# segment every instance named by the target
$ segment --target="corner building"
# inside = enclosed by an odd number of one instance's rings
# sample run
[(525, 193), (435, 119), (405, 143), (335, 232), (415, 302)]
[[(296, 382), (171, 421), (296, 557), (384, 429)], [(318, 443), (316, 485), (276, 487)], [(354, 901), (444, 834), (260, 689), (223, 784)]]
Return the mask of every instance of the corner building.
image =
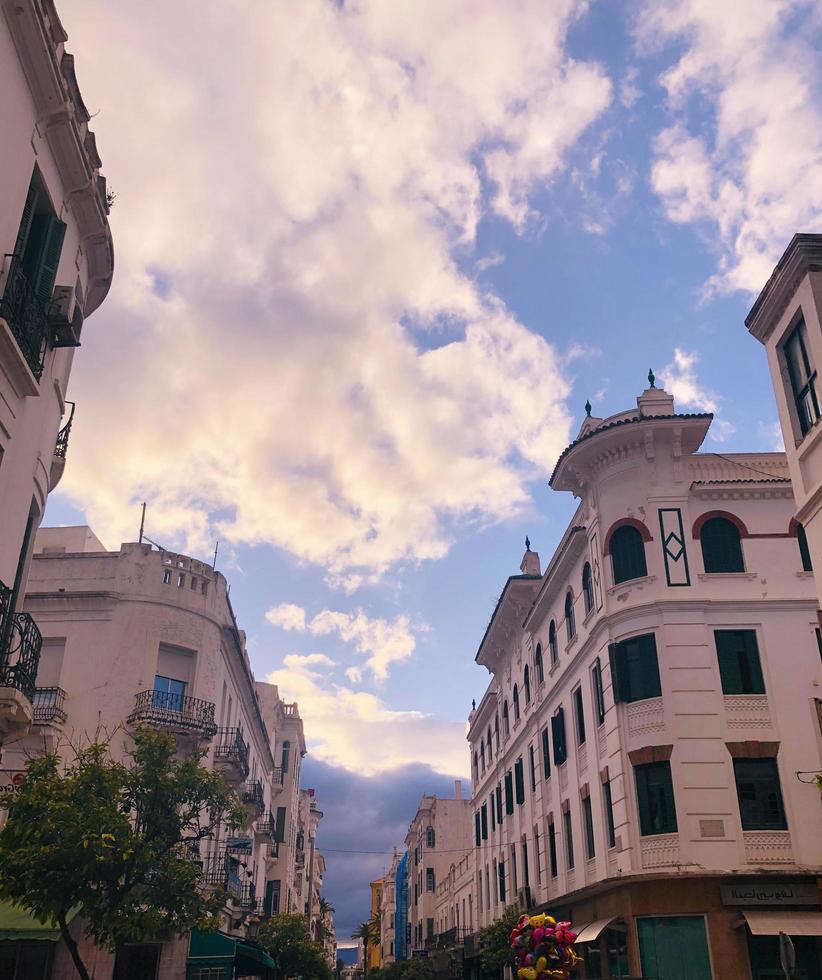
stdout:
[(655, 387), (652, 374), (634, 409), (603, 419), (587, 416), (575, 441), (561, 455), (550, 482), (552, 490), (573, 492), (580, 503), (545, 571), (528, 546), (519, 573), (508, 578), (475, 659), (493, 675), (488, 690), (469, 717), (478, 925), (487, 926), (511, 903), (573, 920), (587, 977), (663, 977), (667, 980), (737, 980), (779, 975), (778, 932), (793, 936), (799, 977), (820, 978), (822, 915), (817, 877), (822, 869), (822, 813), (819, 790), (795, 775), (819, 769), (822, 741), (815, 701), (822, 677), (816, 634), (818, 600), (811, 564), (794, 522), (795, 502), (783, 453), (719, 455), (700, 451), (713, 416), (676, 413), (673, 397)]

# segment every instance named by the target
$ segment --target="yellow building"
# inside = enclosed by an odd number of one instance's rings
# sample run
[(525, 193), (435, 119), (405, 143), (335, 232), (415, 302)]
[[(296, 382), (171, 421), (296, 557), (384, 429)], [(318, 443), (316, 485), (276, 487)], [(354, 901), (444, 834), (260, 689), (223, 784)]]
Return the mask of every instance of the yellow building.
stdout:
[[(382, 903), (382, 895), (384, 879), (380, 878), (370, 883), (371, 893), (371, 910), (370, 919), (372, 923), (377, 923)], [(368, 970), (382, 967), (382, 958), (379, 932), (376, 933), (376, 943), (369, 946), (367, 953)]]

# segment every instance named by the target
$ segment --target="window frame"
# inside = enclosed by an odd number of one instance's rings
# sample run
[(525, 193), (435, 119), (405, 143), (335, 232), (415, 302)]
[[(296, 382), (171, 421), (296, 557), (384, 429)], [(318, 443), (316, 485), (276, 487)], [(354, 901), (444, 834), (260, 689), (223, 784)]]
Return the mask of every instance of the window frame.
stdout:
[(586, 561), (583, 567), (582, 576), (582, 590), (584, 601), (584, 608), (586, 617), (594, 610), (594, 597), (592, 571), (590, 562)]
[[(717, 513), (703, 522), (699, 530), (700, 546), (705, 574), (727, 574), (742, 573), (746, 572), (741, 533), (739, 527), (727, 517)], [(725, 540), (721, 539), (718, 530), (720, 526), (733, 531), (725, 531)]]
[(564, 712), (564, 708), (560, 705), (557, 710), (551, 718), (552, 736), (552, 746), (554, 757), (554, 763), (557, 767), (567, 762), (567, 742)]
[(550, 739), (548, 726), (546, 724), (541, 731), (541, 748), (543, 764), (543, 778), (546, 780), (550, 778), (551, 774), (550, 745)]
[[(640, 834), (643, 837), (678, 833), (678, 820), (676, 810), (676, 801), (670, 760), (634, 765), (634, 773)], [(658, 821), (664, 825), (657, 827), (654, 806), (659, 804), (660, 792), (666, 813), (667, 822), (663, 822), (660, 817)], [(652, 799), (655, 794), (657, 799)]]
[(572, 698), (574, 713), (574, 717), (576, 740), (577, 747), (580, 747), (586, 743), (586, 736), (583, 695), (581, 685), (577, 685), (572, 692)]
[(581, 798), (581, 802), (585, 843), (585, 852), (586, 860), (593, 860), (596, 856), (595, 834), (591, 799), (590, 795)]
[(610, 537), (609, 547), (614, 585), (646, 577), (648, 572), (644, 538), (642, 532), (632, 524), (624, 524), (614, 530)]
[(573, 823), (570, 807), (563, 811), (563, 828), (565, 836), (565, 847), (567, 867), (569, 871), (575, 869), (575, 859), (573, 835)]
[(609, 656), (614, 703), (632, 703), (662, 696), (661, 679), (655, 633), (651, 632), (629, 637), (609, 645)]
[(564, 610), (566, 626), (567, 642), (570, 643), (576, 636), (576, 628), (574, 612), (574, 599), (572, 590), (568, 589), (566, 593), (564, 605)]
[(608, 850), (616, 847), (615, 819), (614, 815), (613, 800), (610, 777), (602, 783), (603, 789), (603, 805), (605, 810), (606, 826), (606, 831), (608, 843)]
[[(766, 695), (766, 690), (755, 629), (714, 629), (714, 641), (723, 696), (748, 695)], [(742, 641), (738, 644), (734, 644), (734, 639)]]
[(591, 667), (591, 675), (595, 712), (595, 716), (598, 728), (604, 723), (606, 712), (601, 662), (599, 657), (597, 657)]
[[(777, 758), (772, 756), (763, 758), (733, 758), (734, 779), (742, 831), (788, 831), (788, 823)], [(752, 772), (758, 769), (761, 773), (770, 768), (770, 783), (776, 790), (776, 816), (770, 820), (750, 814), (756, 807), (763, 813), (768, 802), (760, 798), (746, 801), (756, 806), (743, 806), (743, 800), (740, 791), (740, 771), (747, 768)], [(747, 775), (746, 781), (766, 786), (768, 778), (761, 775), (755, 776)]]
[(537, 682), (541, 687), (545, 680), (543, 655), (541, 643), (537, 643), (535, 654), (535, 670)]
[(530, 672), (529, 665), (525, 663), (523, 674), (523, 687), (525, 695), (525, 703), (527, 707), (530, 704), (531, 700), (531, 693)]
[[(804, 318), (801, 312), (798, 317), (780, 345), (790, 385), (790, 400), (793, 406), (793, 413), (799, 426), (799, 438), (796, 442), (801, 442), (820, 419), (820, 408), (816, 390), (817, 373), (808, 352), (807, 330)], [(797, 341), (799, 357), (803, 363), (799, 365), (790, 350), (793, 340)], [(798, 369), (803, 373), (806, 379), (803, 384), (801, 375), (796, 374)], [(810, 418), (810, 412), (814, 412), (814, 418)]]

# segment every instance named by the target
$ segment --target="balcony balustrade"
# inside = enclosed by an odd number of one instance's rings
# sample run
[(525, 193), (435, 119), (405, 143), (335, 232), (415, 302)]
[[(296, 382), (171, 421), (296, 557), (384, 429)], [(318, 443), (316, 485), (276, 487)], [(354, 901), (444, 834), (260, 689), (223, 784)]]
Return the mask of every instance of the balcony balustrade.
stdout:
[(272, 813), (266, 812), (256, 820), (254, 830), (255, 836), (259, 841), (274, 842), (276, 839), (276, 819)]
[(177, 694), (166, 692), (151, 690), (141, 692), (136, 696), (134, 707), (127, 720), (130, 725), (144, 724), (170, 731), (178, 734), (193, 735), (203, 739), (211, 739), (218, 730), (215, 721), (215, 705), (210, 702)]
[(34, 698), (35, 682), (42, 645), (42, 637), (39, 629), (29, 613), (13, 611), (13, 590), (0, 583), (0, 687), (17, 689), (30, 703)]
[(215, 745), (214, 758), (215, 765), (219, 767), (227, 779), (238, 782), (247, 779), (249, 772), (249, 748), (238, 728), (219, 728), (216, 733), (217, 741)]
[(58, 432), (57, 438), (53, 455), (65, 460), (76, 406), (74, 402), (67, 401), (66, 404), (71, 406), (69, 416), (67, 421)]
[(447, 949), (452, 947), (464, 945), (466, 939), (470, 934), (470, 930), (459, 927), (453, 927), (433, 937), (429, 937), (426, 941), (426, 949)]
[(34, 693), (33, 704), (33, 720), (35, 725), (45, 725), (65, 722), (67, 717), (64, 707), (66, 691), (59, 687), (37, 687)]
[(4, 291), (0, 300), (0, 318), (5, 320), (33, 376), (39, 381), (42, 375), (50, 331), (47, 315), (35, 293), (33, 286), (24, 272), (20, 258), (15, 255), (6, 254), (7, 272)]
[(263, 788), (262, 783), (258, 780), (254, 780), (246, 783), (241, 794), (242, 802), (258, 815), (264, 811), (265, 806)]

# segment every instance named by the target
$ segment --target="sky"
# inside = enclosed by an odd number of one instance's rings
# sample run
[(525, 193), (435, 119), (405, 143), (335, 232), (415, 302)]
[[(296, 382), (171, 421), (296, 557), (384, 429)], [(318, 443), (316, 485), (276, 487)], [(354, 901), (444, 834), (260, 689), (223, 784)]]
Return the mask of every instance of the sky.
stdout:
[(69, 387), (77, 408), (66, 474), (49, 503), (45, 523), (88, 523), (110, 549), (137, 537), (141, 501), (148, 502), (147, 534), (162, 545), (209, 561), (216, 545), (256, 673), (301, 705), (309, 751), (303, 770), (325, 813), (318, 841), (327, 854), (326, 894), (336, 907), (340, 941), (368, 914), (368, 881), (388, 865), (423, 792), (452, 793), (454, 777), (467, 777), (466, 715), (490, 678), (472, 659), (505, 579), (519, 569), (526, 533), (546, 565), (575, 507), (572, 497), (548, 489), (552, 465), (579, 428), (587, 398), (602, 417), (633, 406), (651, 367), (682, 410), (715, 412), (708, 451), (774, 450), (782, 447), (763, 350), (745, 331), (744, 316), (794, 232), (822, 231), (822, 7), (803, 0), (509, 0), (162, 0), (133, 4), (64, 0), (60, 9), (114, 202), (115, 276), (109, 298), (86, 323)]

